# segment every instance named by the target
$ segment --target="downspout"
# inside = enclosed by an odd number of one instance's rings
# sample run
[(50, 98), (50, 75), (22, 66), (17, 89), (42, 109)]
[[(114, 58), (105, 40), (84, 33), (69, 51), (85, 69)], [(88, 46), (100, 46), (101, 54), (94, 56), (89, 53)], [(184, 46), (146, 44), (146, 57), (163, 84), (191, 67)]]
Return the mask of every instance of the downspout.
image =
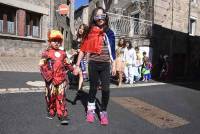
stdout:
[(188, 16), (188, 30), (187, 37), (186, 52), (186, 56), (185, 69), (184, 76), (190, 75), (190, 70), (189, 72), (190, 68), (189, 70), (190, 56), (191, 52), (190, 51), (190, 23), (191, 9), (191, 0), (189, 0), (189, 6), (188, 4), (189, 9)]

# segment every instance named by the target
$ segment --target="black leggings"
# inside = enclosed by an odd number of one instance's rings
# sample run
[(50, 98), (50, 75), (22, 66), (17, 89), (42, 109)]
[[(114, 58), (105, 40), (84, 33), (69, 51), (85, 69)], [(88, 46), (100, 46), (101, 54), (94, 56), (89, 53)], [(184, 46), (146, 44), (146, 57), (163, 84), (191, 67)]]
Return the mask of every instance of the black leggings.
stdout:
[(97, 87), (99, 84), (99, 80), (101, 81), (102, 91), (101, 108), (102, 111), (106, 111), (109, 99), (110, 89), (109, 91), (110, 79), (110, 63), (108, 62), (104, 62), (90, 61), (89, 64), (88, 69), (89, 67), (89, 75), (90, 83), (89, 98), (89, 102), (92, 103), (96, 100), (95, 99), (97, 91)]

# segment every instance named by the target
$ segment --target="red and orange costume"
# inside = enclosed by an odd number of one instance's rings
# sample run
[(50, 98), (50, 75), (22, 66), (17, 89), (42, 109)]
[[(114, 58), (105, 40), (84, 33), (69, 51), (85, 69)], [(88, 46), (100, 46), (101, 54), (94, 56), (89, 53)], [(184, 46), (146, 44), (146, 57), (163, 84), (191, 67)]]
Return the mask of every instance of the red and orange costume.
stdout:
[[(66, 74), (67, 69), (68, 70), (73, 71), (73, 67), (69, 64), (67, 62), (67, 57), (65, 51), (58, 49), (56, 49), (50, 46), (49, 48), (42, 53), (42, 65), (40, 62), (40, 70), (43, 77), (45, 81), (46, 87), (46, 94), (45, 98), (47, 103), (47, 109), (50, 116), (53, 117), (57, 113), (58, 118), (62, 120), (62, 119), (66, 118), (68, 114), (66, 106), (65, 93), (66, 86), (68, 86), (68, 78)], [(62, 34), (59, 33), (59, 31), (56, 31), (52, 30), (49, 36), (49, 41), (51, 45), (51, 39), (62, 39)]]

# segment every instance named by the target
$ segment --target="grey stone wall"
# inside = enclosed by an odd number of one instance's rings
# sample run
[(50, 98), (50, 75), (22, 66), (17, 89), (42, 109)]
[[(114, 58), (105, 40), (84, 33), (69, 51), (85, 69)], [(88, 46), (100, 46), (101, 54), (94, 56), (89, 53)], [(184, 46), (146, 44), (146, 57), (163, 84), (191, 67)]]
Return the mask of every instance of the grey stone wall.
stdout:
[(42, 56), (40, 55), (43, 50), (47, 47), (47, 44), (44, 42), (38, 41), (40, 42), (35, 41), (25, 40), (19, 40), (7, 39), (3, 38), (5, 39), (0, 38), (0, 56), (7, 56), (24, 57), (38, 57)]
[(182, 32), (187, 33), (188, 31), (188, 24), (189, 4), (189, 0), (185, 0), (177, 1), (179, 0), (174, 1), (174, 3), (173, 4), (171, 0), (155, 0), (154, 7), (154, 23), (158, 25), (160, 25), (166, 28)]

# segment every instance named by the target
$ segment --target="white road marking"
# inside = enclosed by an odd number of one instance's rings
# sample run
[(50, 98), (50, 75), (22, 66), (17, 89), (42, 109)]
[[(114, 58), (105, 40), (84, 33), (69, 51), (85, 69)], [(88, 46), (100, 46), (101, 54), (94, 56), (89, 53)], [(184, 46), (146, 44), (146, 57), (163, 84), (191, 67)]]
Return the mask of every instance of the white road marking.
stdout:
[[(37, 92), (43, 92), (45, 91), (44, 88), (45, 83), (42, 81), (37, 81), (31, 82), (33, 81), (29, 81), (25, 83), (28, 85), (34, 86), (36, 87), (26, 88), (5, 88), (1, 89), (0, 87), (0, 94), (13, 93), (22, 93)], [(152, 86), (159, 85), (163, 85), (167, 83), (156, 82), (158, 83), (143, 83), (132, 85), (124, 84), (120, 87), (119, 87), (115, 85), (111, 85), (110, 88), (124, 88), (139, 87)], [(84, 85), (83, 90), (89, 90), (89, 86), (85, 86)]]
[(45, 86), (45, 82), (43, 81), (27, 81), (26, 84), (32, 86), (38, 87), (42, 87)]

